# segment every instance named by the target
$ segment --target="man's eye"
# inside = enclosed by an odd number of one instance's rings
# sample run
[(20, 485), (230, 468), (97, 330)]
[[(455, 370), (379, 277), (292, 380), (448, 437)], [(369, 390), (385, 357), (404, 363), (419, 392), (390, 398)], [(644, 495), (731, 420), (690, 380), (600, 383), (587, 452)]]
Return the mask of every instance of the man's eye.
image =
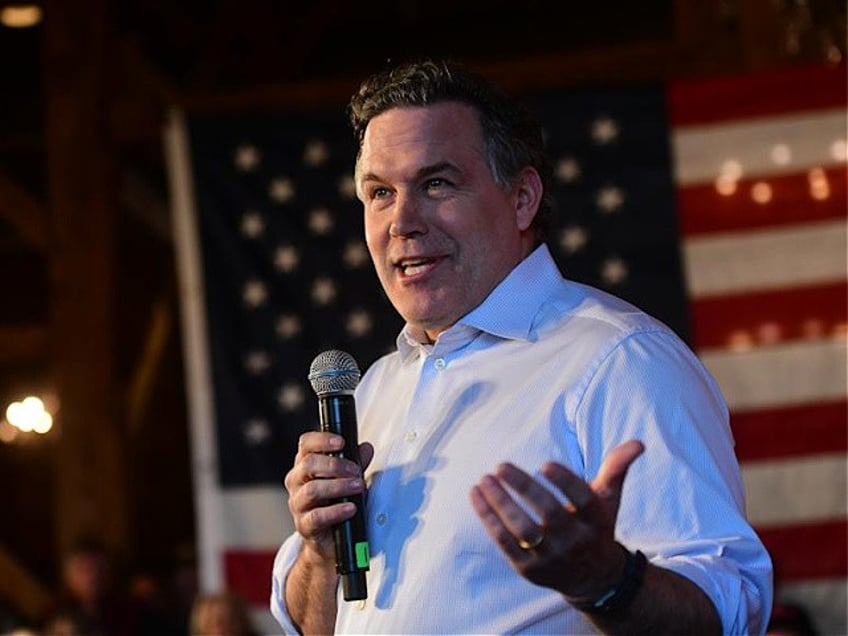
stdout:
[(379, 199), (385, 197), (389, 192), (387, 188), (383, 187), (376, 187), (371, 190), (371, 199)]
[(429, 189), (437, 189), (446, 185), (446, 181), (442, 178), (431, 178), (426, 183), (426, 187)]

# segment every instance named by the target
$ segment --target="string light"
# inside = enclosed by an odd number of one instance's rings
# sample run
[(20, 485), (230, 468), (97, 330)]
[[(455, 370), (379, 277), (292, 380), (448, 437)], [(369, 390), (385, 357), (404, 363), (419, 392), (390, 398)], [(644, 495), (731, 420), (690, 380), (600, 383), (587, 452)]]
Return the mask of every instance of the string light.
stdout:
[(53, 422), (52, 415), (46, 410), (43, 402), (40, 398), (33, 396), (29, 396), (21, 401), (12, 402), (6, 409), (6, 419), (8, 423), (22, 432), (34, 432), (40, 434), (44, 434), (51, 430)]
[(24, 3), (13, 4), (0, 8), (0, 23), (9, 28), (29, 28), (37, 25), (43, 20), (43, 11), (40, 6), (34, 4)]

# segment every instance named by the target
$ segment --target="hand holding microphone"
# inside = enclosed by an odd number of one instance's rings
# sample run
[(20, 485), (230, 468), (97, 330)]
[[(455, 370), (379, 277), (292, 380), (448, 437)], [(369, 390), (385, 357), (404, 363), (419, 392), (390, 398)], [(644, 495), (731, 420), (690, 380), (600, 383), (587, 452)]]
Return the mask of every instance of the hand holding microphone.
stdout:
[[(343, 448), (333, 455), (350, 460), (361, 466), (355, 406), (353, 393), (360, 379), (360, 371), (353, 357), (343, 351), (331, 350), (319, 354), (312, 362), (309, 373), (309, 380), (318, 397), (320, 427), (321, 431), (334, 433), (343, 437), (345, 441)], [(342, 580), (343, 596), (346, 601), (367, 599), (366, 572), (369, 568), (370, 554), (365, 530), (364, 499), (362, 493), (348, 497), (342, 497), (340, 501), (349, 501), (355, 504), (356, 512), (354, 516), (334, 526), (333, 531), (337, 570)]]

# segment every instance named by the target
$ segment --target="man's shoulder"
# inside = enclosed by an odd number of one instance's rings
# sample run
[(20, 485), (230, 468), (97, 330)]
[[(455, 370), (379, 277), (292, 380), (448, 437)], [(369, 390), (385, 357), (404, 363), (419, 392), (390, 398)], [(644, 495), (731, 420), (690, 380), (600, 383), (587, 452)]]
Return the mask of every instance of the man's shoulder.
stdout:
[(623, 298), (595, 287), (574, 281), (565, 280), (560, 293), (553, 295), (543, 308), (541, 323), (547, 322), (556, 331), (566, 331), (578, 329), (601, 337), (618, 339), (642, 332), (657, 332), (673, 334), (672, 330), (661, 321)]

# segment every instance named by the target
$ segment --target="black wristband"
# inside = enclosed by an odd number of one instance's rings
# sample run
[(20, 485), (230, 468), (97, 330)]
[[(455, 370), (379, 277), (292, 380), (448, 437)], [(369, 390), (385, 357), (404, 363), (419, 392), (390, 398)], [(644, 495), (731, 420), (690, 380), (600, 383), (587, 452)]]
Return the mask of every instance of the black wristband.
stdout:
[(632, 553), (625, 547), (619, 543), (618, 545), (624, 550), (627, 555), (622, 579), (610, 589), (593, 602), (583, 603), (573, 603), (574, 607), (580, 611), (591, 614), (605, 614), (625, 608), (632, 600), (642, 583), (647, 561), (643, 553), (639, 551)]

